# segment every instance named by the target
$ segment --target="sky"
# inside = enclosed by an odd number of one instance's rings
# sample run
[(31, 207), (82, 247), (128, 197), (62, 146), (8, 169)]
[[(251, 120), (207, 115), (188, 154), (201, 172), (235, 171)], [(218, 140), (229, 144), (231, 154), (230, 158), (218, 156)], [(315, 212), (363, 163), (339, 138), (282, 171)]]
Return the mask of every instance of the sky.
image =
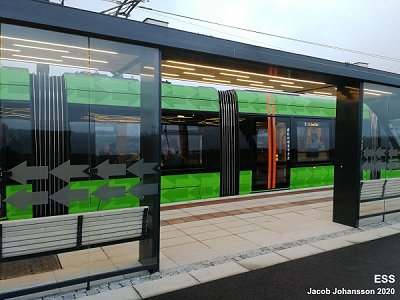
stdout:
[[(396, 0), (254, 0), (250, 1), (236, 0), (203, 1), (197, 0), (149, 0), (139, 5), (159, 10), (258, 31), (298, 39), (384, 56), (392, 59), (385, 59), (326, 48), (228, 28), (213, 25), (171, 16), (137, 8), (132, 13), (130, 19), (141, 21), (148, 17), (165, 21), (169, 23), (169, 27), (276, 49), (342, 62), (354, 63), (359, 62), (368, 63), (368, 67), (400, 74), (400, 36), (397, 31), (400, 26), (399, 12), (400, 8), (400, 1)], [(116, 5), (102, 0), (65, 0), (65, 5), (98, 12)], [(56, 2), (59, 0), (50, 0)]]

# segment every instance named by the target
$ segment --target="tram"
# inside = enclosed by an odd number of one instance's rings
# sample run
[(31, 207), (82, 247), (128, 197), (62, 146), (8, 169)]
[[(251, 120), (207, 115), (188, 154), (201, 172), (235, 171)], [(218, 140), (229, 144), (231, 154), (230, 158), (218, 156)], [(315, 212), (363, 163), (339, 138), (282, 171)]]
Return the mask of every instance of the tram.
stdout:
[[(61, 76), (50, 76), (44, 73), (30, 74), (28, 69), (12, 67), (1, 67), (0, 72), (3, 87), (1, 97), (1, 108), (2, 118), (0, 163), (3, 170), (34, 166), (47, 166), (51, 175), (47, 180), (19, 181), (3, 175), (1, 182), (2, 200), (2, 215), (11, 219), (139, 206), (139, 198), (132, 192), (103, 202), (99, 196), (102, 187), (124, 187), (127, 192), (141, 180), (132, 173), (102, 175), (98, 169), (105, 164), (117, 166), (124, 165), (128, 168), (139, 161), (144, 148), (140, 143), (140, 84), (138, 80), (115, 78), (93, 74), (67, 73)], [(161, 175), (161, 203), (167, 203), (247, 194), (278, 189), (290, 189), (333, 185), (335, 98), (236, 90), (219, 91), (212, 87), (197, 87), (163, 82), (161, 87), (162, 101), (160, 149)], [(51, 195), (68, 185), (70, 190), (88, 189), (87, 198), (65, 204), (54, 201), (54, 205), (31, 205), (26, 208), (6, 201), (14, 194), (20, 193), (44, 191)], [(63, 174), (76, 172), (74, 179), (63, 178)]]

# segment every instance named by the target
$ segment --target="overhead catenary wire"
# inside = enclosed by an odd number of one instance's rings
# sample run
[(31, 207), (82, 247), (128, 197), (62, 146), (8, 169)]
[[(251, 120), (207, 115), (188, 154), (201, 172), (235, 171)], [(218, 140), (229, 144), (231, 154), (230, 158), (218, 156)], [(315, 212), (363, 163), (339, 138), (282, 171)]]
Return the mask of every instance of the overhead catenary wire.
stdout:
[[(289, 51), (289, 50), (284, 48), (275, 46), (270, 44), (261, 42), (256, 40), (243, 37), (244, 36), (237, 35), (223, 31), (208, 27), (190, 22), (181, 20), (177, 18), (172, 17), (168, 17), (168, 19), (174, 20), (178, 22), (180, 22), (194, 26), (202, 28), (216, 32), (231, 36), (255, 43), (276, 49), (284, 51)], [(152, 13), (159, 16), (163, 16), (163, 14), (152, 11), (150, 12)]]
[(378, 54), (356, 50), (347, 48), (315, 42), (291, 37), (264, 32), (236, 26), (221, 23), (207, 20), (169, 12), (151, 8), (143, 6), (137, 6), (137, 8), (150, 11), (157, 12), (162, 14), (167, 15), (178, 17), (191, 20), (205, 23), (224, 27), (243, 31), (272, 37), (287, 40), (301, 43), (316, 46), (322, 47), (335, 50), (357, 54), (370, 57), (377, 58), (390, 61), (400, 62), (400, 58), (397, 58)]

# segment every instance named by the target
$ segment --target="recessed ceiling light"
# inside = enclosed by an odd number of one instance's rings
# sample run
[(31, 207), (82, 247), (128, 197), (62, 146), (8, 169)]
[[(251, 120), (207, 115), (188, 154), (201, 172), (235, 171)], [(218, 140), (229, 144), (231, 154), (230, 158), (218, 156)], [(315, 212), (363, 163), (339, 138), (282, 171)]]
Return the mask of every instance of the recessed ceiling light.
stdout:
[(50, 48), (39, 47), (26, 45), (18, 44), (14, 44), (14, 46), (19, 47), (25, 48), (38, 50), (49, 51), (63, 53), (69, 53), (69, 51), (63, 50), (54, 49)]
[(283, 81), (281, 80), (269, 79), (270, 82), (274, 82), (286, 84), (295, 84), (293, 82)]
[(184, 72), (182, 73), (196, 76), (206, 77), (210, 77), (214, 78), (215, 77), (214, 75), (204, 74), (189, 72)]
[(263, 82), (261, 81), (248, 80), (244, 79), (236, 79), (237, 81), (246, 82), (252, 83), (263, 84)]

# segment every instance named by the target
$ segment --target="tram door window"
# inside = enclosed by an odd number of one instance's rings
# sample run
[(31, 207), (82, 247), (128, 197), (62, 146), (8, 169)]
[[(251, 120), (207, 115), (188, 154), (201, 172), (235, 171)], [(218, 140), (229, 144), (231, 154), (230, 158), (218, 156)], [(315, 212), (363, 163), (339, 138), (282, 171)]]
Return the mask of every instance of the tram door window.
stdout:
[(253, 186), (256, 188), (264, 186), (268, 181), (268, 122), (262, 121), (255, 121), (255, 132), (254, 136), (255, 148), (255, 155), (256, 165), (254, 174), (253, 179)]
[(287, 187), (289, 182), (289, 174), (287, 165), (289, 161), (290, 155), (289, 151), (290, 147), (290, 137), (289, 122), (286, 118), (266, 117), (253, 117), (253, 158), (254, 162), (253, 183), (253, 190), (264, 190), (278, 188)]

